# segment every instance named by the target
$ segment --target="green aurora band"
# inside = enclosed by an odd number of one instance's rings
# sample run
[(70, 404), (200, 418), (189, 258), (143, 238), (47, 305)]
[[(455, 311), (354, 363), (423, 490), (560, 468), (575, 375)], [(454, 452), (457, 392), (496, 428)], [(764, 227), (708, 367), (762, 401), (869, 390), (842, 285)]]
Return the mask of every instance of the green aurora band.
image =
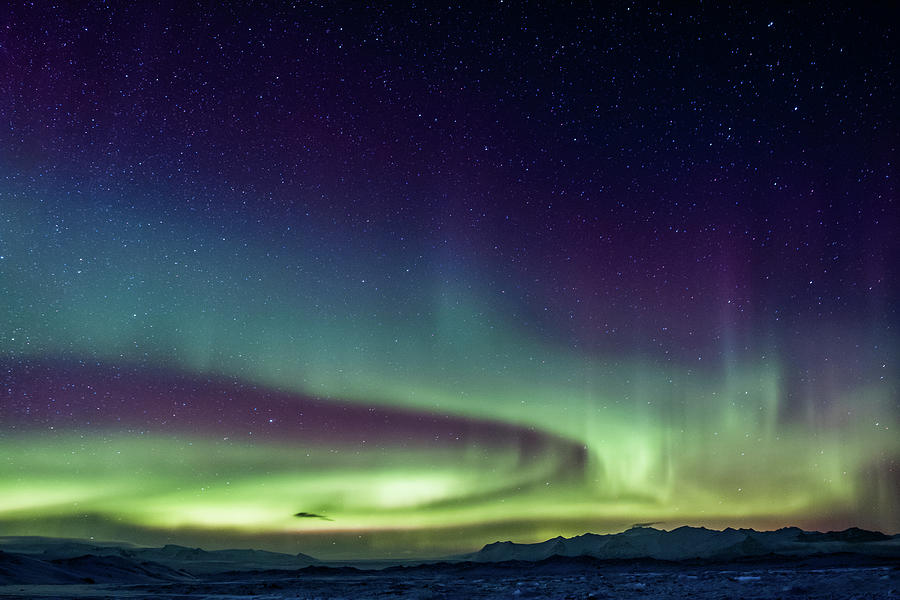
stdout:
[[(60, 204), (13, 195), (2, 206), (0, 262), (3, 292), (1, 350), (9, 365), (46, 359), (178, 369), (199, 377), (214, 376), (323, 399), (507, 424), (548, 437), (546, 448), (525, 459), (515, 439), (453, 446), (395, 443), (368, 446), (267, 438), (265, 431), (226, 441), (203, 432), (156, 429), (137, 434), (112, 427), (39, 430), (5, 422), (0, 440), (0, 523), (6, 533), (118, 537), (144, 543), (171, 541), (218, 547), (247, 545), (306, 552), (324, 558), (412, 554), (437, 555), (474, 549), (501, 536), (530, 542), (556, 535), (615, 530), (640, 521), (717, 526), (866, 526), (895, 532), (900, 525), (891, 468), (900, 451), (894, 378), (884, 370), (846, 378), (838, 367), (826, 409), (811, 408), (817, 388), (787, 405), (784, 364), (775, 335), (759, 336), (766, 353), (726, 352), (719, 361), (663, 361), (632, 352), (587, 352), (542, 335), (487, 289), (484, 277), (462, 258), (431, 257), (455, 264), (439, 278), (390, 250), (387, 257), (317, 225), (283, 232), (278, 244), (184, 215), (149, 220), (145, 215), (75, 213), (60, 217)], [(322, 246), (342, 248), (341, 259), (318, 259)], [(584, 464), (571, 465), (572, 447), (584, 449)], [(326, 515), (331, 520), (294, 517), (300, 511)], [(7, 403), (23, 391), (7, 386)]]

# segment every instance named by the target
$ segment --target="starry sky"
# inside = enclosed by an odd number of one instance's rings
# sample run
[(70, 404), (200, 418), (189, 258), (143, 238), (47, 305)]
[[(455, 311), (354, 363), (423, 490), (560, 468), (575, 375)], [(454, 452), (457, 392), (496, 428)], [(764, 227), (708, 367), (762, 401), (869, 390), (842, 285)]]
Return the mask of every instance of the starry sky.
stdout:
[(876, 7), (652, 6), (619, 2), (615, 7), (504, 1), (381, 8), (360, 3), (224, 6), (212, 2), (14, 4), (4, 9), (0, 45), (0, 528), (8, 533), (304, 552), (322, 558), (437, 556), (476, 549), (486, 542), (618, 531), (636, 522), (716, 527), (900, 528), (898, 340), (897, 72), (893, 18)]

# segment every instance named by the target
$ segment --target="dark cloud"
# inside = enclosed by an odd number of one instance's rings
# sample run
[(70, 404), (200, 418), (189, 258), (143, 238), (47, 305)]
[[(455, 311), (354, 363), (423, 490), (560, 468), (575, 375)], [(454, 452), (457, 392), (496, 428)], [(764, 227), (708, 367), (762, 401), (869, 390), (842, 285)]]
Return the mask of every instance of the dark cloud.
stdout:
[(334, 520), (326, 516), (314, 513), (303, 512), (299, 512), (294, 514), (295, 517), (302, 518), (314, 518), (328, 521), (332, 521)]

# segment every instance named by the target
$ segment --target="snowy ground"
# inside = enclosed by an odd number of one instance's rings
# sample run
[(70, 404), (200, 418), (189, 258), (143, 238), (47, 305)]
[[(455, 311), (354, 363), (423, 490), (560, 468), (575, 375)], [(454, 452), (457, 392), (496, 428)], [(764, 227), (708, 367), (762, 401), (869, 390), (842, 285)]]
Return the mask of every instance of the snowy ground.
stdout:
[(866, 600), (900, 598), (900, 565), (891, 566), (817, 569), (744, 568), (737, 570), (694, 568), (668, 569), (659, 571), (618, 568), (606, 570), (588, 569), (581, 573), (557, 574), (497, 573), (492, 576), (488, 570), (468, 578), (464, 573), (418, 572), (368, 572), (333, 574), (279, 574), (233, 575), (234, 580), (132, 585), (88, 585), (34, 586), (12, 585), (0, 587), (0, 598), (75, 598), (188, 599), (203, 598), (212, 600), (261, 599), (422, 599), (542, 598), (561, 599), (601, 598), (618, 599), (658, 598), (727, 599), (853, 599)]

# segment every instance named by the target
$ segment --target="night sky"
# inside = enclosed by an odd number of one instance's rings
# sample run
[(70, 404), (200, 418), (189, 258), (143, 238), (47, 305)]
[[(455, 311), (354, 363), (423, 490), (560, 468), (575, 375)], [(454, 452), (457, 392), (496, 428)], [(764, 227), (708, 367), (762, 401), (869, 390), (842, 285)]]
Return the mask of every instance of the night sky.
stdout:
[(618, 531), (636, 522), (700, 526), (900, 529), (900, 322), (896, 18), (871, 6), (738, 7), (538, 6), (502, 2), (381, 9), (358, 4), (226, 7), (188, 2), (13, 5), (0, 22), (0, 532), (304, 552), (320, 557), (432, 556), (472, 550), (497, 539), (536, 541), (559, 535)]

